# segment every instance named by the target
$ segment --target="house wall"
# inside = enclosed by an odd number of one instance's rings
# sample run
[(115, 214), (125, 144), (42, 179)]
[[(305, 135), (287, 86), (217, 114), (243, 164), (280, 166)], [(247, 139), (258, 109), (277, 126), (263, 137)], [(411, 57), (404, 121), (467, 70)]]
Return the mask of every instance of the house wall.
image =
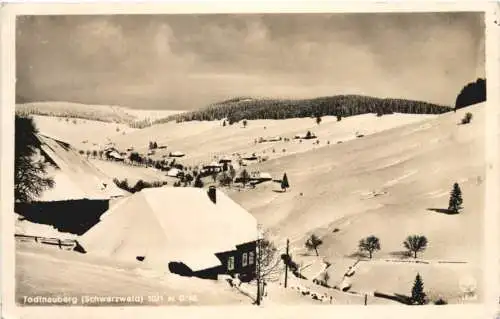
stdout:
[(84, 233), (97, 223), (99, 222), (100, 217), (109, 207), (109, 200), (91, 200), (83, 199), (81, 200), (73, 200), (45, 202), (21, 203), (15, 203), (15, 212), (26, 218), (29, 221), (36, 223), (50, 225), (62, 232), (68, 232), (73, 234), (80, 235)]
[[(255, 277), (256, 247), (256, 242), (251, 242), (236, 246), (235, 250), (217, 253), (215, 254), (220, 260), (222, 265), (198, 271), (194, 272), (189, 269), (189, 267), (181, 263), (170, 263), (168, 266), (170, 271), (179, 275), (186, 276), (193, 276), (208, 279), (217, 279), (218, 275), (223, 274), (234, 275), (240, 274), (243, 281), (250, 281)], [(243, 253), (249, 253), (254, 252), (254, 263), (246, 266), (242, 266), (242, 259)], [(228, 270), (228, 261), (231, 256), (235, 258), (234, 266), (235, 266), (233, 270)]]
[[(220, 266), (220, 274), (226, 274), (233, 275), (240, 274), (253, 279), (255, 272), (255, 261), (256, 245), (256, 241), (252, 242), (246, 243), (236, 246), (237, 249), (232, 251), (217, 253), (216, 256), (221, 260), (222, 266)], [(242, 258), (244, 253), (249, 253), (254, 252), (254, 260), (253, 264), (249, 264), (247, 258), (247, 265), (243, 267), (243, 262)], [(234, 257), (234, 269), (229, 271), (228, 266), (229, 257)]]

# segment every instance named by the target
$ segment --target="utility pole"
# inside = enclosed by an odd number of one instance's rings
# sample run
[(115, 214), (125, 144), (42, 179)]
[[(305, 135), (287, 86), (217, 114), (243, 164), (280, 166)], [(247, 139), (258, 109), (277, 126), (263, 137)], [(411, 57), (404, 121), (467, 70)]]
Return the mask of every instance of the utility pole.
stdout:
[(287, 284), (288, 270), (288, 263), (290, 259), (289, 256), (289, 239), (287, 239), (286, 244), (286, 251), (285, 268), (285, 276), (284, 287), (287, 288)]

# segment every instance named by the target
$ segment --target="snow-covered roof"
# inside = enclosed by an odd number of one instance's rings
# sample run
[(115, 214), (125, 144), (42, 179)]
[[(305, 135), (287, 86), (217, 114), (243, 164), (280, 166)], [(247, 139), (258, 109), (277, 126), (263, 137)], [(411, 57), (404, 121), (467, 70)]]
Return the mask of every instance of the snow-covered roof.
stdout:
[(282, 138), (279, 136), (275, 136), (273, 137), (268, 137), (264, 140), (271, 141), (278, 141)]
[(272, 177), (269, 173), (265, 172), (261, 173), (258, 174), (259, 178), (264, 179), (272, 179)]
[(204, 167), (222, 167), (222, 165), (218, 163), (214, 162), (209, 163), (211, 164), (204, 165)]
[(38, 134), (37, 137), (41, 143), (40, 148), (44, 156), (47, 156), (57, 167), (50, 165), (47, 170), (48, 176), (53, 178), (55, 182), (54, 187), (44, 191), (38, 201), (55, 201), (85, 199), (109, 199), (113, 197), (126, 196), (128, 193), (117, 187), (111, 179), (80, 155), (68, 144), (43, 135)]
[(182, 152), (178, 151), (171, 152), (171, 155), (174, 156), (182, 156), (186, 155)]
[(124, 157), (119, 154), (116, 150), (114, 150), (112, 151), (107, 155), (113, 157), (117, 159), (124, 159)]
[(167, 173), (167, 176), (173, 177), (177, 177), (178, 175), (181, 171), (179, 169), (175, 168), (171, 168)]
[(257, 237), (257, 222), (255, 218), (221, 191), (216, 190), (216, 205), (211, 201), (206, 190), (199, 188), (184, 188), (163, 187), (145, 189), (126, 198), (102, 215), (100, 222), (81, 237), (80, 243), (89, 254), (93, 253), (120, 259), (135, 260), (136, 256), (145, 256), (144, 262), (159, 267), (168, 267), (168, 262), (183, 262), (194, 271), (200, 270), (220, 265), (220, 261), (216, 258), (215, 253), (235, 250), (237, 245), (254, 241)]
[(78, 236), (68, 233), (60, 232), (52, 226), (48, 225), (31, 222), (25, 219), (19, 214), (15, 213), (16, 218), (15, 225), (15, 234), (29, 236), (56, 238), (63, 240), (66, 239), (76, 239)]

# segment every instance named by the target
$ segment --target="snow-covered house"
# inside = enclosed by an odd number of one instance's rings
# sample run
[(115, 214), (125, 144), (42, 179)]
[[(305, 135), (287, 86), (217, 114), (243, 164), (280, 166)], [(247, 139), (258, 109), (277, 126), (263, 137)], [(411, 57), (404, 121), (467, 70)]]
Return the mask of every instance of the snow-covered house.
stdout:
[(219, 160), (219, 164), (230, 164), (232, 161), (232, 159), (228, 157), (221, 157)]
[(28, 203), (15, 203), (15, 212), (23, 216), (30, 221), (42, 224), (50, 225), (61, 231), (80, 234), (88, 229), (98, 221), (100, 215), (109, 208), (111, 200), (128, 195), (129, 193), (117, 187), (112, 180), (82, 156), (66, 142), (41, 134), (36, 135), (39, 142), (39, 160), (47, 162), (47, 176), (52, 178), (55, 183), (54, 187), (43, 191), (40, 197), (35, 201)]
[(274, 142), (281, 141), (282, 139), (282, 137), (278, 136), (273, 136), (271, 137), (267, 137), (262, 140), (262, 142)]
[(168, 154), (170, 155), (168, 156), (173, 157), (182, 157), (186, 155), (182, 152), (178, 151), (175, 151)]
[(253, 161), (258, 159), (258, 157), (254, 152), (253, 154), (242, 157), (243, 160), (249, 161)]
[(311, 132), (308, 132), (304, 134), (299, 134), (295, 135), (294, 139), (314, 139), (318, 137), (313, 133)]
[(105, 151), (105, 156), (109, 159), (111, 159), (117, 161), (124, 161), (125, 158), (116, 150), (111, 150), (106, 152)]
[(113, 207), (101, 217), (101, 221), (80, 238), (79, 243), (84, 252), (115, 258), (119, 260), (132, 261), (145, 264), (156, 269), (165, 270), (182, 275), (216, 279), (221, 274), (241, 275), (250, 279), (254, 273), (256, 240), (258, 236), (257, 221), (253, 216), (222, 192), (212, 186), (208, 191), (200, 188), (184, 188), (162, 187), (145, 189), (128, 197)]
[(250, 180), (259, 182), (270, 181), (272, 180), (272, 176), (269, 173), (265, 172), (253, 172), (251, 173), (250, 174)]
[(176, 168), (170, 168), (167, 173), (167, 176), (174, 177), (179, 177), (182, 171), (180, 169)]
[(202, 169), (202, 173), (205, 174), (218, 173), (222, 171), (223, 169), (223, 164), (215, 163), (217, 162), (212, 162), (212, 163), (205, 165), (203, 165)]

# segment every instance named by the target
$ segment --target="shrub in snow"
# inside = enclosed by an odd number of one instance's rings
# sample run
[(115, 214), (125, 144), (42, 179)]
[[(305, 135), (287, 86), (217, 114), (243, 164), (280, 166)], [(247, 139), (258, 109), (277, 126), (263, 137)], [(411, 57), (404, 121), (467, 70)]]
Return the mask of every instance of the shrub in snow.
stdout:
[(448, 302), (442, 298), (437, 299), (434, 303), (436, 305), (444, 305), (448, 304)]
[(471, 122), (473, 115), (469, 112), (467, 112), (464, 117), (461, 121), (461, 124), (467, 124)]

